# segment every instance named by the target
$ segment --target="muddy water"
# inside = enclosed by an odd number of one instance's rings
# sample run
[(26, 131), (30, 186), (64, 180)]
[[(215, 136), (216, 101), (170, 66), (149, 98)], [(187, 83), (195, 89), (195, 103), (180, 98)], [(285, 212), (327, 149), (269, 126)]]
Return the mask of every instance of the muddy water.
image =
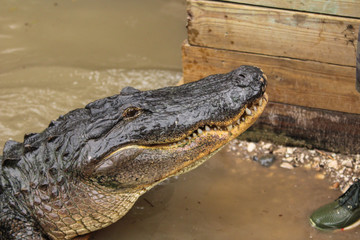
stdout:
[(309, 226), (308, 217), (317, 205), (319, 206), (337, 197), (338, 192), (328, 190), (329, 184), (324, 180), (317, 180), (313, 171), (302, 169), (289, 170), (281, 168), (277, 165), (268, 169), (248, 160), (240, 159), (228, 152), (224, 149), (199, 168), (155, 188), (140, 198), (134, 207), (123, 219), (111, 226), (95, 234), (95, 239), (132, 239), (185, 240), (232, 239), (270, 240), (337, 239), (335, 240), (356, 239), (360, 237), (360, 231), (343, 232), (332, 234), (319, 232)]
[(13, 69), (34, 66), (66, 66), (95, 69), (124, 68), (162, 68), (181, 69), (181, 53), (180, 49), (181, 43), (186, 37), (185, 23), (186, 19), (185, 0), (133, 0), (129, 1), (109, 0), (76, 0), (68, 1), (46, 0), (18, 1), (0, 0), (0, 73)]
[[(185, 19), (184, 0), (166, 0), (102, 1), (88, 0), (60, 1), (36, 0), (29, 2), (0, 0), (0, 150), (7, 139), (22, 141), (23, 133), (38, 132), (48, 125), (49, 121), (70, 110), (82, 106), (95, 99), (118, 93), (122, 87), (130, 85), (142, 89), (147, 89), (176, 84), (180, 78), (180, 45), (185, 36)], [(287, 239), (354, 239), (359, 238), (358, 230), (337, 234), (329, 234), (319, 233), (308, 225), (308, 216), (314, 208), (335, 198), (340, 193), (328, 190), (328, 184), (323, 180), (314, 180), (314, 172), (302, 169), (287, 170), (276, 167), (269, 169), (263, 168), (252, 162), (237, 158), (224, 149), (198, 169), (162, 184), (143, 196), (129, 213), (117, 223), (94, 234), (95, 239), (237, 239)]]

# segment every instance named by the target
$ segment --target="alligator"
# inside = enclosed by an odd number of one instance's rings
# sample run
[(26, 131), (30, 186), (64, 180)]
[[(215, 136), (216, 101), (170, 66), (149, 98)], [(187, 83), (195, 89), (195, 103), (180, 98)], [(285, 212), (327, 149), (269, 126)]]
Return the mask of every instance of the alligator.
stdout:
[(252, 66), (242, 66), (226, 74), (211, 75), (198, 81), (174, 87), (167, 87), (155, 90), (141, 91), (131, 87), (124, 88), (119, 94), (94, 101), (83, 108), (73, 110), (51, 122), (44, 131), (25, 135), (23, 143), (10, 140), (5, 143), (0, 161), (0, 239), (33, 239), (37, 240), (52, 239), (71, 239), (103, 228), (115, 222), (125, 215), (139, 197), (157, 184), (170, 177), (184, 173), (197, 167), (227, 143), (251, 126), (263, 111), (268, 100), (266, 92), (266, 77), (260, 69)]

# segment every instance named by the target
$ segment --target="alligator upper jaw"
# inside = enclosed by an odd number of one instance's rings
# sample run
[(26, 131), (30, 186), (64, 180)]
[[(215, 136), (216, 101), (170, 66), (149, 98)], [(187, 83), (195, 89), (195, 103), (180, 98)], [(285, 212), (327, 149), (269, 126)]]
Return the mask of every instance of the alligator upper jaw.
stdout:
[(141, 146), (147, 148), (178, 148), (186, 145), (194, 139), (196, 138), (200, 138), (205, 135), (210, 134), (218, 134), (226, 132), (229, 136), (229, 141), (235, 138), (242, 133), (248, 129), (256, 120), (260, 116), (268, 102), (268, 97), (265, 92), (263, 95), (254, 101), (244, 106), (241, 111), (237, 115), (230, 119), (225, 122), (220, 122), (200, 125), (196, 128), (187, 132), (186, 136), (176, 141), (170, 143), (154, 145), (150, 146)]

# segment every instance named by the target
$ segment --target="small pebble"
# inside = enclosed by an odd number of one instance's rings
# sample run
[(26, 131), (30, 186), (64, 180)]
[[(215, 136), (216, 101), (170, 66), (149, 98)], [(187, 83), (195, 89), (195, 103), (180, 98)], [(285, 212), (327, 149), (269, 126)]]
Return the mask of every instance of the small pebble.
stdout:
[(288, 157), (281, 159), (285, 162), (291, 162), (295, 159), (294, 158), (289, 156), (290, 157)]
[(261, 158), (256, 157), (252, 158), (255, 160), (253, 161), (256, 161), (261, 165), (265, 167), (269, 167), (273, 164), (276, 159), (274, 155), (267, 155), (263, 156), (259, 157)]
[(304, 168), (309, 169), (311, 169), (311, 164), (306, 164), (305, 163)]
[(272, 144), (270, 143), (268, 143), (264, 145), (263, 148), (267, 149), (271, 149), (269, 148), (272, 147)]
[(321, 173), (317, 173), (315, 176), (315, 178), (321, 180), (325, 179), (325, 175)]
[(286, 150), (286, 148), (285, 147), (281, 147), (273, 151), (274, 154), (281, 154), (281, 155), (285, 154)]
[(337, 161), (335, 160), (330, 160), (332, 161), (328, 162), (328, 167), (331, 168), (338, 170), (339, 167)]
[(251, 142), (250, 142), (247, 147), (247, 151), (249, 152), (253, 152), (255, 150), (256, 146), (256, 144)]
[(346, 167), (351, 168), (353, 167), (352, 161), (350, 160), (346, 160), (342, 162), (342, 165)]
[(295, 148), (287, 148), (286, 151), (287, 154), (293, 154), (295, 150)]
[(289, 170), (294, 169), (293, 165), (289, 164), (291, 163), (284, 162), (279, 166), (286, 169), (291, 169)]

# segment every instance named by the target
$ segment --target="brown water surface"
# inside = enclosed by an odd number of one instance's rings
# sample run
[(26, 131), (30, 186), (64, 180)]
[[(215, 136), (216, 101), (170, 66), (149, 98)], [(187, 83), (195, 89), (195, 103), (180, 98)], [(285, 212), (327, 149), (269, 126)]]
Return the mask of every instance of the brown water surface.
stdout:
[[(126, 1), (110, 0), (98, 1), (94, 0), (52, 1), (47, 0), (19, 1), (0, 0), (0, 150), (7, 139), (22, 141), (24, 133), (39, 132), (60, 115), (96, 99), (118, 93), (120, 89), (128, 85), (143, 89), (156, 88), (175, 84), (181, 79), (181, 43), (185, 38), (185, 2), (181, 0), (140, 0)], [(239, 159), (224, 149), (199, 168), (189, 173), (170, 180), (155, 188), (140, 198), (132, 210), (117, 223), (96, 233), (94, 238), (111, 240), (120, 239), (192, 240), (211, 239), (289, 240), (318, 239), (359, 239), (359, 230), (344, 233), (328, 234), (320, 233), (309, 226), (308, 217), (314, 209), (338, 196), (339, 192), (329, 190), (327, 180), (316, 180), (312, 171), (302, 169), (288, 170), (277, 167), (266, 169), (249, 160)]]
[(330, 239), (339, 240), (359, 239), (360, 232), (356, 230), (331, 234), (320, 232), (309, 226), (308, 217), (315, 208), (336, 198), (339, 192), (328, 189), (329, 184), (324, 180), (315, 179), (315, 172), (301, 168), (293, 170), (283, 169), (276, 165), (269, 169), (249, 160), (240, 159), (224, 149), (217, 154), (204, 164), (195, 170), (184, 175), (179, 176), (177, 180), (173, 179), (159, 186), (142, 196), (126, 216), (118, 222), (96, 233), (94, 239), (121, 239), (144, 240), (148, 239), (167, 240), (206, 240), (210, 239), (219, 240), (241, 239), (258, 240), (302, 240), (307, 239), (326, 240)]
[(186, 30), (185, 25), (186, 19), (185, 0), (133, 0), (129, 1), (109, 0), (74, 0), (70, 1), (40, 0), (23, 1), (17, 0), (0, 0), (0, 72), (32, 66), (64, 66), (80, 68), (100, 69), (119, 68), (160, 68), (181, 69), (181, 53), (180, 49), (182, 41), (186, 38)]

